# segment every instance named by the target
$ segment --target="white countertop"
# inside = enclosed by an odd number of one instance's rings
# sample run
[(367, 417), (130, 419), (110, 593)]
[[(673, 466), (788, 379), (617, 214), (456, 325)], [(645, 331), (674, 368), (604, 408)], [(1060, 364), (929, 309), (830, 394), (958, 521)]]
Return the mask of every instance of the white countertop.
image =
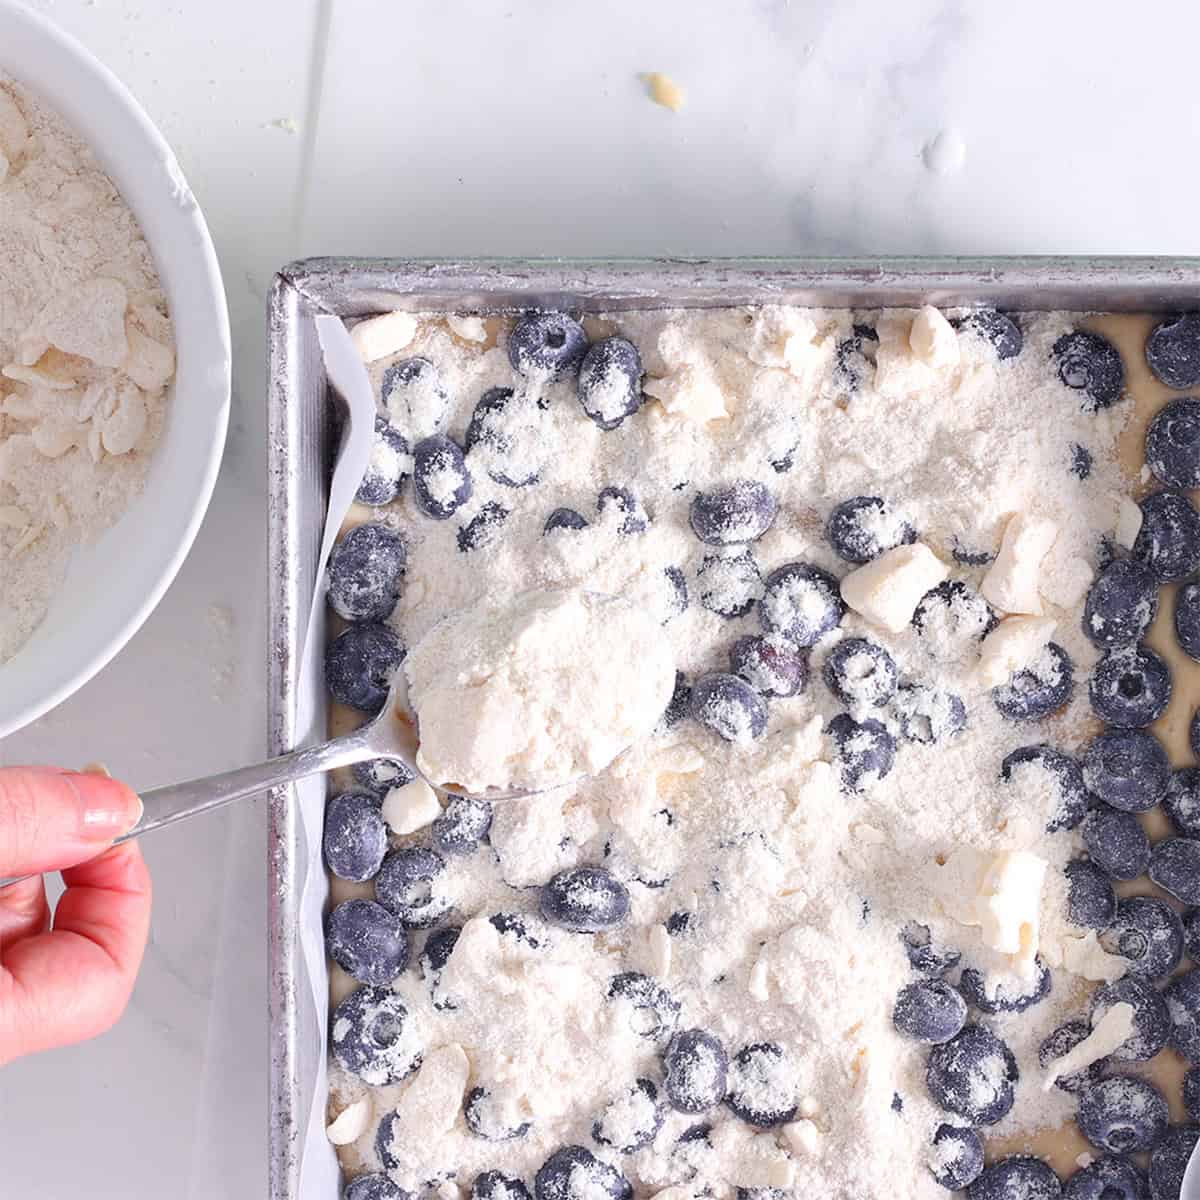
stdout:
[[(609, 0), (604, 5), (491, 0), (36, 0), (126, 80), (171, 141), (207, 216), (222, 260), (234, 329), (236, 395), (224, 468), (206, 524), (180, 576), (147, 626), (97, 679), (44, 720), (0, 744), (0, 762), (102, 760), (139, 787), (212, 771), (260, 756), (265, 744), (265, 294), (275, 267), (300, 254), (472, 255), (509, 254), (1200, 253), (1191, 150), (1200, 115), (1191, 36), (1200, 31), (1200, 10), (1183, 0), (1158, 4), (1140, 21), (1115, 2), (969, 4), (964, 0), (848, 4), (838, 0)], [(262, 810), (247, 808), (163, 832), (144, 843), (158, 887), (152, 942), (131, 1008), (117, 1030), (95, 1042), (6, 1067), (0, 1087), (0, 1194), (11, 1196), (208, 1200), (266, 1195), (265, 823)], [(680, 115), (650, 104), (636, 75), (666, 70), (688, 91)], [(922, 151), (942, 131), (966, 146), (962, 166), (941, 174), (927, 166)]]

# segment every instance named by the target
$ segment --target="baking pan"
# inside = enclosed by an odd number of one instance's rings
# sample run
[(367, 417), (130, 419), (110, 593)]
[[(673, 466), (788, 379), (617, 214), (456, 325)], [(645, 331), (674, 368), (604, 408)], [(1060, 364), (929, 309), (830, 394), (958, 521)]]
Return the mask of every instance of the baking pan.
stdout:
[[(269, 375), (269, 749), (273, 755), (290, 749), (318, 731), (297, 728), (296, 701), (302, 687), (319, 687), (319, 680), (300, 679), (301, 655), (324, 517), (331, 432), (326, 380), (312, 319), (322, 312), (347, 318), (387, 310), (501, 312), (541, 306), (587, 311), (773, 303), (866, 309), (893, 306), (986, 304), (1015, 310), (1176, 311), (1200, 308), (1200, 259), (1129, 258), (839, 259), (535, 261), (523, 260), (424, 261), (323, 258), (295, 262), (278, 274), (268, 303)], [(296, 1200), (303, 1140), (309, 1123), (315, 1073), (325, 1053), (309, 980), (296, 944), (306, 850), (296, 816), (297, 791), (291, 786), (272, 793), (269, 812), (270, 1098), (270, 1200)], [(316, 724), (324, 724), (323, 706), (318, 701)]]

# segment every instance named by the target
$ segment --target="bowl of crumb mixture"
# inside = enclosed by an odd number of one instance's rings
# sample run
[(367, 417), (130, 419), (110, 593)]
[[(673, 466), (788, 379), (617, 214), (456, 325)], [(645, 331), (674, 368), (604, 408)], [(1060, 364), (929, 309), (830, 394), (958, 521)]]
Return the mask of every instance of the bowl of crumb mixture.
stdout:
[(34, 720), (76, 690), (113, 657), (147, 618), (183, 563), (211, 498), (226, 436), (230, 394), (229, 325), (219, 268), (205, 222), (169, 147), (130, 93), (104, 66), (47, 20), (8, 0), (0, 0), (0, 738)]

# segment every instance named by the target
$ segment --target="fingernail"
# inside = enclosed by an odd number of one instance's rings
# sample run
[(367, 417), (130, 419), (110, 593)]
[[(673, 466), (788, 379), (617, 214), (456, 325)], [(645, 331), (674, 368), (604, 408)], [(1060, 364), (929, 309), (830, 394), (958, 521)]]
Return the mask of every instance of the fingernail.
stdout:
[(85, 840), (108, 841), (127, 832), (137, 823), (142, 814), (142, 804), (138, 795), (123, 783), (98, 775), (71, 773), (69, 777), (80, 803), (80, 831)]

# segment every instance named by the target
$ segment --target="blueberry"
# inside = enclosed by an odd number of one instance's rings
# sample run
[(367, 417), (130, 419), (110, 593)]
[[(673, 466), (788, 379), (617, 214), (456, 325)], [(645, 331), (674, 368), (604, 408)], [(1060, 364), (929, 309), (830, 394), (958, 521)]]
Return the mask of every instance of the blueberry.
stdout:
[(1100, 735), (1089, 746), (1085, 756), (1083, 770), (1085, 785), (1089, 791), (1113, 807), (1129, 812), (1142, 812), (1154, 807), (1165, 794), (1171, 777), (1171, 767), (1165, 751), (1152, 734), (1138, 730), (1112, 730)]
[(995, 554), (990, 551), (974, 549), (961, 545), (955, 537), (951, 552), (955, 561), (964, 566), (977, 567), (986, 566), (994, 560)]
[(956, 656), (990, 632), (998, 622), (996, 615), (984, 599), (961, 580), (945, 580), (921, 598), (910, 621), (931, 653)]
[(1200, 768), (1189, 767), (1175, 770), (1172, 774), (1162, 801), (1162, 808), (1179, 834), (1191, 838), (1200, 838)]
[(1064, 706), (1070, 698), (1073, 686), (1073, 665), (1065, 650), (1057, 643), (1049, 642), (1031, 665), (1016, 673), (1008, 683), (992, 689), (991, 695), (994, 703), (1003, 716), (1012, 721), (1042, 720)]
[(464, 525), (459, 528), (456, 537), (458, 550), (463, 553), (484, 548), (494, 542), (511, 511), (496, 501), (488, 501), (483, 504), (475, 515)]
[(1185, 950), (1187, 955), (1195, 962), (1200, 962), (1200, 908), (1193, 908), (1185, 911), (1182, 916)]
[(1006, 782), (1015, 782), (1015, 786), (1035, 796), (1050, 787), (1057, 798), (1056, 810), (1045, 828), (1050, 833), (1077, 827), (1088, 812), (1088, 800), (1081, 767), (1075, 759), (1047, 745), (1041, 744), (1021, 747), (1008, 754), (1001, 763), (1000, 778)]
[(1200, 840), (1172, 836), (1157, 843), (1151, 849), (1148, 871), (1150, 879), (1158, 886), (1187, 905), (1193, 906), (1200, 904)]
[(413, 482), (415, 498), (420, 509), (429, 517), (439, 520), (449, 519), (469, 500), (473, 492), (473, 481), (462, 450), (454, 441), (444, 435), (434, 435), (418, 443), (414, 450)]
[(835, 355), (834, 381), (841, 387), (852, 394), (859, 389), (873, 366), (873, 359), (865, 352), (864, 341), (878, 342), (878, 338), (875, 330), (868, 326), (855, 324), (851, 337), (843, 339), (837, 344)]
[(966, 726), (967, 716), (964, 703), (958, 695), (924, 683), (901, 683), (891, 702), (891, 710), (899, 725), (901, 735), (906, 741), (927, 744), (938, 744), (961, 732)]
[(961, 995), (943, 979), (921, 979), (908, 984), (897, 995), (892, 1014), (893, 1025), (902, 1036), (927, 1044), (937, 1044), (949, 1041), (961, 1031), (966, 1022), (967, 1006)]
[(1200, 661), (1200, 582), (1194, 581), (1180, 585), (1175, 596), (1174, 625), (1179, 646), (1187, 656), (1195, 661)]
[(410, 444), (436, 433), (444, 424), (450, 400), (437, 369), (430, 360), (420, 357), (413, 357), (397, 361), (385, 370), (381, 384), (381, 396), (395, 426)]
[(399, 493), (404, 480), (411, 472), (413, 463), (410, 447), (404, 435), (383, 416), (376, 414), (371, 453), (355, 498), (361, 504), (377, 507), (390, 503)]
[(614, 336), (592, 344), (583, 358), (579, 371), (577, 394), (584, 413), (604, 431), (614, 430), (628, 417), (636, 413), (642, 402), (642, 363), (636, 347), (626, 339)]
[(613, 977), (607, 993), (608, 998), (623, 1011), (625, 1023), (641, 1037), (651, 1041), (663, 1042), (674, 1033), (680, 1012), (680, 1003), (661, 985), (646, 975), (633, 972), (626, 972)]
[(664, 1088), (667, 1100), (676, 1111), (692, 1114), (701, 1114), (717, 1106), (726, 1095), (729, 1063), (726, 1052), (717, 1038), (702, 1029), (689, 1029), (674, 1034), (667, 1046), (663, 1056)]
[(701, 677), (693, 684), (690, 710), (691, 716), (724, 740), (743, 746), (763, 736), (766, 731), (768, 719), (767, 705), (761, 696), (744, 680), (732, 674), (713, 672)]
[(1121, 979), (1100, 985), (1091, 996), (1089, 1018), (1094, 1028), (1115, 1003), (1128, 1003), (1134, 1010), (1134, 1029), (1130, 1036), (1110, 1054), (1112, 1058), (1124, 1061), (1147, 1061), (1160, 1051), (1167, 1042), (1171, 1029), (1171, 1022), (1165, 1001), (1152, 983), (1138, 976), (1128, 974)]
[(1169, 388), (1176, 390), (1188, 389), (1200, 382), (1200, 313), (1185, 313), (1165, 320), (1155, 327), (1147, 339), (1145, 350), (1146, 361), (1154, 375)]
[(718, 491), (697, 493), (690, 506), (690, 523), (693, 531), (703, 543), (719, 546), (742, 544), (757, 540), (772, 526), (778, 511), (777, 500), (763, 484), (749, 479), (740, 479)]
[(588, 520), (575, 510), (565, 507), (560, 507), (553, 510), (547, 519), (543, 528), (543, 534), (548, 534), (555, 530), (577, 530), (589, 527)]
[(352, 770), (355, 781), (363, 788), (381, 797), (394, 788), (405, 786), (416, 778), (415, 772), (406, 764), (398, 760), (386, 758), (375, 758), (354, 764)]
[(1118, 954), (1129, 961), (1129, 970), (1148, 979), (1164, 979), (1176, 968), (1183, 957), (1183, 924), (1177, 912), (1168, 904), (1149, 896), (1128, 896), (1117, 905), (1117, 911), (1111, 927), (1100, 934), (1100, 944), (1111, 954)]
[(895, 739), (882, 723), (872, 718), (858, 722), (845, 712), (834, 717), (825, 728), (836, 744), (843, 787), (849, 791), (861, 791), (887, 776), (894, 765), (896, 746)]
[(544, 443), (538, 420), (540, 410), (534, 400), (507, 387), (493, 387), (484, 392), (474, 409), (464, 436), (464, 450), (471, 456), (472, 462), (479, 461), (490, 478), (499, 485), (514, 488), (527, 487), (537, 482), (543, 465)]
[(446, 855), (468, 855), (474, 853), (480, 843), (486, 839), (492, 823), (492, 805), (486, 800), (452, 795), (443, 811), (432, 823), (431, 836), (436, 848)]
[(918, 533), (911, 523), (880, 497), (858, 496), (840, 503), (832, 510), (826, 525), (826, 537), (834, 551), (845, 561), (856, 564), (863, 564), (898, 546), (915, 542)]
[(759, 600), (763, 593), (762, 579), (755, 561), (748, 552), (706, 555), (697, 572), (700, 602), (704, 608), (724, 618), (734, 618), (746, 615)]
[(889, 701), (897, 689), (899, 674), (895, 661), (883, 647), (864, 638), (855, 637), (842, 640), (831, 649), (826, 658), (822, 673), (825, 684), (841, 702), (852, 708), (881, 707)]
[(408, 940), (405, 931), (396, 918), (379, 904), (363, 899), (353, 899), (344, 902), (332, 910), (326, 921), (326, 945), (329, 956), (360, 983), (381, 986), (389, 984), (404, 970), (409, 958)]
[(730, 651), (730, 670), (743, 679), (761, 695), (769, 697), (792, 697), (803, 691), (807, 684), (809, 671), (807, 660), (792, 644), (777, 636), (746, 635), (736, 640)]
[(1089, 685), (1089, 698), (1093, 709), (1101, 719), (1111, 725), (1126, 728), (1142, 728), (1152, 723), (1166, 711), (1172, 692), (1172, 679), (1170, 669), (1161, 657), (1145, 646), (1127, 646), (1105, 655), (1095, 666)]
[(1086, 480), (1092, 473), (1094, 462), (1091, 452), (1081, 444), (1076, 443), (1071, 446), (1071, 471), (1081, 480)]
[(1180, 1200), (1184, 1174), (1189, 1160), (1200, 1137), (1200, 1126), (1189, 1125), (1170, 1128), (1151, 1153), (1148, 1174), (1151, 1200)]
[(1194, 968), (1177, 976), (1163, 989), (1162, 999), (1166, 1002), (1167, 1014), (1171, 1024), (1171, 1031), (1168, 1040), (1173, 1048), (1191, 1063), (1200, 1063), (1200, 969)]
[(325, 677), (328, 690), (336, 701), (370, 714), (376, 714), (386, 702), (392, 677), (405, 657), (406, 650), (393, 630), (380, 623), (367, 623), (352, 626), (328, 644), (325, 656)]
[(951, 1041), (933, 1047), (929, 1055), (926, 1071), (926, 1084), (932, 1099), (943, 1109), (977, 1125), (991, 1125), (1002, 1119), (1012, 1108), (1015, 1087), (1019, 1074), (1016, 1060), (1008, 1046), (985, 1026), (969, 1024)]
[[(1056, 1060), (1063, 1057), (1090, 1035), (1091, 1027), (1085, 1019), (1075, 1019), (1068, 1022), (1054, 1030), (1040, 1045), (1038, 1052), (1038, 1062), (1043, 1071), (1048, 1070)], [(1080, 1070), (1058, 1077), (1054, 1085), (1066, 1092), (1078, 1095), (1103, 1077), (1108, 1059), (1100, 1059)]]
[(683, 673), (677, 671), (672, 695), (658, 725), (660, 729), (671, 729), (689, 714), (691, 701), (691, 684)]
[(360, 1175), (348, 1184), (343, 1195), (343, 1200), (412, 1200), (411, 1194), (398, 1187), (386, 1174), (374, 1173), (367, 1175)]
[(951, 1191), (957, 1191), (967, 1188), (984, 1170), (984, 1151), (982, 1138), (973, 1129), (949, 1124), (940, 1124), (934, 1135), (930, 1168), (934, 1179), (941, 1187)]
[(445, 926), (432, 931), (427, 935), (421, 954), (422, 977), (430, 978), (443, 969), (455, 947), (461, 933), (461, 926)]
[(988, 1166), (967, 1189), (967, 1200), (1058, 1200), (1062, 1193), (1060, 1181), (1050, 1166), (1032, 1155), (1018, 1155), (1002, 1159)]
[(970, 331), (990, 343), (1000, 361), (1015, 357), (1021, 352), (1024, 342), (1022, 330), (1013, 316), (993, 309), (980, 309), (969, 314), (965, 317), (952, 320), (951, 324), (957, 329)]
[(620, 519), (617, 532), (626, 536), (644, 532), (649, 527), (650, 519), (641, 503), (630, 489), (614, 486), (607, 486), (598, 493), (597, 508), (602, 518), (606, 512), (613, 511)]
[(1067, 913), (1070, 921), (1078, 926), (1099, 930), (1107, 929), (1115, 917), (1117, 904), (1116, 894), (1107, 872), (1095, 862), (1089, 859), (1073, 859), (1065, 865), (1064, 872), (1068, 881)]
[(587, 336), (579, 322), (564, 313), (552, 312), (532, 312), (519, 319), (509, 335), (507, 346), (510, 363), (519, 374), (551, 379), (576, 372), (588, 349)]
[(333, 1056), (342, 1067), (372, 1086), (384, 1086), (399, 1082), (420, 1067), (422, 1048), (416, 1031), (401, 997), (388, 987), (364, 987), (354, 990), (333, 1009), (329, 1023)]
[(1146, 434), (1145, 455), (1147, 465), (1158, 479), (1169, 486), (1184, 488), (1195, 488), (1200, 485), (1200, 401), (1193, 399), (1176, 399), (1164, 406), (1151, 421)]
[(1083, 331), (1073, 331), (1061, 336), (1054, 344), (1052, 352), (1058, 364), (1059, 378), (1068, 388), (1086, 392), (1086, 398), (1081, 405), (1085, 412), (1109, 407), (1121, 397), (1125, 382), (1125, 372), (1119, 352), (1107, 339), (1095, 333)]
[(1118, 558), (1109, 563), (1100, 573), (1090, 588), (1086, 598), (1082, 625), (1083, 631), (1097, 647), (1108, 650), (1133, 644), (1142, 638), (1157, 616), (1159, 602), (1157, 581), (1147, 567), (1135, 558)]
[(488, 916), (488, 921), (502, 936), (506, 936), (536, 951), (548, 940), (549, 933), (544, 924), (532, 914), (498, 912)]
[(1140, 503), (1143, 520), (1132, 550), (1133, 558), (1145, 565), (1159, 583), (1179, 581), (1191, 574), (1200, 564), (1200, 515), (1188, 497), (1179, 493), (1163, 491), (1146, 496)]
[(401, 593), (406, 561), (406, 550), (403, 540), (394, 530), (379, 524), (363, 524), (351, 530), (332, 550), (327, 570), (327, 601), (336, 613), (348, 621), (381, 621), (392, 613)]
[(759, 604), (759, 618), (766, 633), (777, 633), (800, 647), (812, 646), (840, 623), (846, 613), (846, 606), (841, 598), (839, 584), (832, 575), (818, 567), (803, 562), (792, 562), (777, 568), (767, 577)]
[(1051, 990), (1051, 974), (1039, 957), (1036, 961), (1036, 972), (1033, 982), (1018, 983), (1009, 977), (1003, 977), (990, 989), (987, 975), (974, 968), (964, 968), (960, 977), (960, 991), (970, 1005), (987, 1014), (1023, 1012), (1045, 998)]
[(1081, 1095), (1077, 1115), (1077, 1122), (1081, 1132), (1095, 1147), (1114, 1154), (1127, 1154), (1149, 1150), (1161, 1139), (1168, 1126), (1168, 1110), (1165, 1098), (1151, 1083), (1137, 1077), (1113, 1076), (1092, 1085)]
[(677, 910), (671, 914), (665, 924), (669, 936), (682, 936), (688, 933), (692, 926), (694, 914), (686, 910)]
[(592, 1125), (592, 1138), (600, 1145), (613, 1148), (620, 1154), (631, 1154), (650, 1145), (663, 1125), (663, 1112), (658, 1101), (658, 1089), (650, 1079), (640, 1078), (609, 1104)]
[(924, 975), (937, 976), (943, 975), (958, 965), (961, 955), (957, 950), (934, 942), (928, 927), (915, 921), (906, 924), (901, 931), (900, 939), (905, 948), (908, 960), (913, 969)]
[(333, 796), (326, 805), (323, 839), (323, 848), (326, 865), (335, 876), (353, 882), (365, 882), (376, 875), (387, 849), (387, 828), (382, 816), (378, 799), (372, 793), (349, 791)]
[(1189, 745), (1194, 755), (1200, 756), (1200, 708), (1198, 708), (1189, 725)]
[(628, 1180), (609, 1164), (598, 1159), (588, 1149), (575, 1145), (568, 1145), (556, 1150), (536, 1172), (534, 1186), (535, 1200), (632, 1200), (633, 1190)]
[(531, 1122), (514, 1119), (514, 1115), (506, 1110), (506, 1106), (487, 1088), (477, 1085), (468, 1092), (464, 1104), (464, 1118), (469, 1130), (476, 1136), (491, 1142), (504, 1142), (522, 1138), (531, 1130)]
[(1099, 805), (1088, 814), (1081, 826), (1082, 839), (1092, 861), (1113, 879), (1127, 881), (1136, 878), (1144, 872), (1149, 861), (1150, 847), (1148, 837), (1135, 815), (1112, 808), (1107, 805)]
[(446, 890), (445, 859), (432, 848), (418, 846), (407, 846), (393, 851), (386, 856), (376, 879), (376, 895), (379, 902), (398, 917), (405, 927), (411, 929), (430, 927), (444, 918), (452, 907), (452, 901)]
[(1148, 1183), (1144, 1172), (1128, 1159), (1114, 1156), (1102, 1156), (1073, 1174), (1068, 1180), (1063, 1189), (1064, 1200), (1149, 1200)]
[(522, 1180), (494, 1170), (489, 1170), (476, 1176), (470, 1188), (470, 1200), (532, 1200), (531, 1194)]
[(1192, 1066), (1186, 1071), (1182, 1084), (1182, 1100), (1188, 1115), (1192, 1120), (1200, 1120), (1200, 1067)]
[(395, 1125), (399, 1114), (394, 1110), (388, 1112), (381, 1118), (376, 1130), (375, 1141), (375, 1151), (384, 1168), (389, 1171), (397, 1169), (400, 1165), (394, 1146), (395, 1132)]
[(728, 1064), (726, 1104), (734, 1114), (747, 1123), (760, 1128), (770, 1128), (785, 1124), (793, 1119), (797, 1110), (797, 1078), (795, 1069), (779, 1046), (773, 1043), (762, 1042), (748, 1045), (737, 1052)]
[(572, 932), (591, 933), (613, 929), (624, 923), (629, 914), (630, 900), (627, 888), (606, 869), (598, 866), (581, 866), (560, 872), (541, 888), (540, 910), (544, 920)]

